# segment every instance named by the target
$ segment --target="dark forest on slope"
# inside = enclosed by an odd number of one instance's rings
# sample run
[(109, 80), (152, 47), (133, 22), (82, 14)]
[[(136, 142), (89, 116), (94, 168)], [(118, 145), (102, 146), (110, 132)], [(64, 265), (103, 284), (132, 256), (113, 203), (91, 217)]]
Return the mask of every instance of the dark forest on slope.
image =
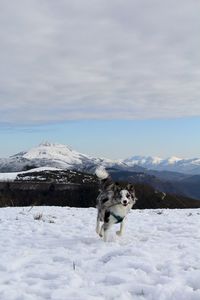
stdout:
[[(95, 207), (96, 202), (96, 198), (98, 194), (99, 183), (97, 178), (93, 175), (75, 171), (43, 171), (39, 172), (34, 172), (27, 174), (20, 174), (14, 182), (0, 182), (0, 207), (13, 206), (51, 205), (60, 206), (83, 207)], [(134, 208), (142, 209), (149, 208), (196, 208), (200, 207), (200, 201), (192, 199), (182, 196), (165, 193), (154, 188), (147, 184), (139, 183), (134, 184), (138, 200)]]

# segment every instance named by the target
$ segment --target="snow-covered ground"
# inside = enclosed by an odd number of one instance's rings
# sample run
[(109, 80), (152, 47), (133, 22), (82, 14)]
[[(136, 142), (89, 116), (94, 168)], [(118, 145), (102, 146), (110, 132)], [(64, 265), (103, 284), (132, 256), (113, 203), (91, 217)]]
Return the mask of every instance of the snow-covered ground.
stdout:
[(58, 171), (61, 169), (50, 167), (37, 167), (39, 168), (34, 168), (26, 171), (16, 172), (0, 173), (0, 181), (14, 181), (20, 173), (21, 174), (27, 174), (27, 175), (32, 172), (50, 171)]
[(110, 233), (110, 241), (105, 243), (96, 235), (95, 228), (96, 212), (94, 208), (87, 209), (52, 207), (36, 207), (32, 208), (0, 208), (0, 300), (105, 300), (128, 300), (132, 299), (165, 300), (200, 300), (200, 210), (133, 210), (128, 217), (126, 231), (124, 236), (120, 238), (115, 236), (116, 225)]

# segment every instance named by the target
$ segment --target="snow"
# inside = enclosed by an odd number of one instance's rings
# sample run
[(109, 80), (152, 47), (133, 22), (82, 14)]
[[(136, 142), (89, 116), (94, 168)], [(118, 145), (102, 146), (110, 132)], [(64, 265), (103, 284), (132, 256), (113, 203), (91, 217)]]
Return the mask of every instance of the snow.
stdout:
[(130, 167), (136, 165), (149, 169), (154, 170), (162, 171), (166, 171), (179, 172), (187, 174), (200, 174), (200, 159), (198, 158), (181, 158), (174, 156), (172, 156), (168, 158), (163, 158), (151, 156), (139, 156), (137, 155), (124, 160), (124, 164), (125, 163)]
[(162, 158), (158, 157), (152, 157), (152, 163), (155, 164), (159, 164), (164, 160)]
[(165, 159), (155, 156), (147, 156), (149, 157), (143, 156), (138, 156), (138, 155), (124, 160), (125, 163), (130, 166), (137, 165), (148, 168), (151, 166), (155, 167), (156, 165), (160, 165), (164, 160)]
[(17, 176), (20, 172), (12, 172), (10, 173), (0, 173), (0, 181), (13, 181), (15, 180)]
[(34, 168), (26, 171), (16, 172), (4, 173), (0, 173), (0, 181), (14, 181), (16, 179), (17, 175), (22, 174), (28, 174), (32, 172), (50, 171), (54, 171), (59, 170), (61, 169), (50, 167), (37, 167), (39, 168)]
[(79, 164), (82, 162), (80, 153), (71, 149), (65, 145), (59, 144), (50, 143), (46, 142), (47, 143), (43, 143), (36, 147), (31, 149), (26, 153), (22, 156), (25, 158), (30, 160), (35, 159), (51, 159), (56, 160), (63, 161), (68, 164)]
[(175, 156), (173, 156), (167, 159), (167, 161), (168, 164), (175, 164), (180, 161), (182, 161), (182, 159)]
[(196, 165), (198, 165), (196, 166), (200, 165), (200, 159), (199, 158), (195, 158), (197, 159), (191, 160), (191, 164)]
[(134, 210), (128, 215), (126, 231), (124, 236), (120, 238), (115, 235), (118, 224), (110, 231), (109, 242), (105, 243), (95, 234), (96, 209), (92, 208), (87, 209), (52, 207), (35, 207), (31, 209), (27, 208), (0, 208), (0, 215), (0, 248), (1, 252), (0, 265), (0, 299), (13, 300), (72, 300), (118, 300), (200, 300), (200, 253), (199, 249), (200, 237), (200, 210)]

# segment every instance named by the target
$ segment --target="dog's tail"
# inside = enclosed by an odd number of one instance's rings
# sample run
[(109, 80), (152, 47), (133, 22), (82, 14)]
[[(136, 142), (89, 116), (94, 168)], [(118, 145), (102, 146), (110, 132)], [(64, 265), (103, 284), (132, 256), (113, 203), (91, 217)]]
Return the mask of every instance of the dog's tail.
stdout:
[(111, 190), (113, 186), (113, 182), (111, 177), (110, 175), (103, 166), (99, 166), (99, 168), (98, 166), (95, 172), (96, 175), (100, 181), (100, 191), (104, 192), (107, 191)]
[(104, 180), (108, 178), (109, 176), (108, 172), (106, 170), (103, 166), (99, 166), (95, 171), (96, 176), (101, 180)]

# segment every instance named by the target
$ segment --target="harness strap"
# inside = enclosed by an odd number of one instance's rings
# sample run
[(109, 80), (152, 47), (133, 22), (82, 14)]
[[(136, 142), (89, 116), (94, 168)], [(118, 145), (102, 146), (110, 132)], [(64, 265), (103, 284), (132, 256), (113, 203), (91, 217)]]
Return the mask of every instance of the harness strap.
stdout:
[(119, 223), (121, 223), (123, 220), (125, 218), (118, 215), (116, 215), (112, 212), (110, 212), (110, 216), (111, 215), (117, 220), (116, 224)]

